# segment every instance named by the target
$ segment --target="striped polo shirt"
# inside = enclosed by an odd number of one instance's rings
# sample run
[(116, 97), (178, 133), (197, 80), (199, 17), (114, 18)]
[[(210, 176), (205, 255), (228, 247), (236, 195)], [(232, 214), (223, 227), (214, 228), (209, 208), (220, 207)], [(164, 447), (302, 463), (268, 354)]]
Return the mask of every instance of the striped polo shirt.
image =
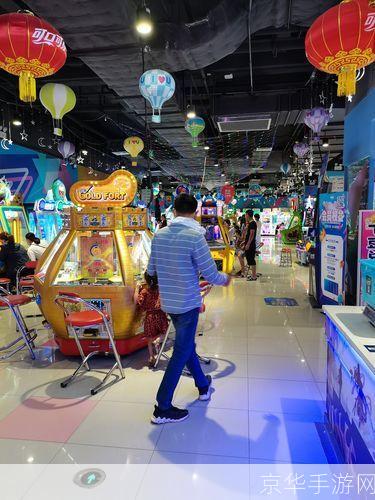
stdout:
[(199, 274), (201, 273), (205, 280), (216, 285), (225, 285), (227, 281), (227, 274), (219, 273), (212, 257), (207, 243), (203, 234), (187, 225), (175, 222), (157, 232), (152, 240), (151, 253), (147, 272), (151, 275), (157, 274), (162, 308), (166, 313), (181, 314), (201, 306), (201, 298), (199, 284)]

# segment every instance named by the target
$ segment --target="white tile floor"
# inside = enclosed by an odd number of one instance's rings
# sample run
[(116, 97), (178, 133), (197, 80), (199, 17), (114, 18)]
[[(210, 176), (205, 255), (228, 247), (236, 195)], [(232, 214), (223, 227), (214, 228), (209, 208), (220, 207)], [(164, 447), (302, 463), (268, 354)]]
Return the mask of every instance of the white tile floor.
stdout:
[[(200, 327), (205, 332), (197, 341), (199, 353), (212, 357), (212, 363), (203, 369), (214, 376), (214, 392), (209, 403), (197, 402), (194, 386), (190, 378), (182, 377), (176, 393), (175, 402), (190, 409), (190, 418), (183, 423), (159, 427), (152, 426), (149, 421), (157, 388), (163, 373), (163, 365), (154, 374), (146, 366), (146, 352), (141, 352), (124, 359), (127, 379), (96, 396), (93, 407), (66, 442), (25, 441), (14, 439), (0, 439), (0, 462), (28, 463), (95, 463), (134, 464), (145, 463), (196, 464), (219, 463), (234, 464), (263, 462), (326, 463), (326, 458), (315, 426), (323, 421), (326, 357), (322, 314), (310, 307), (307, 294), (308, 280), (307, 269), (294, 264), (292, 268), (279, 268), (276, 262), (278, 250), (270, 239), (270, 258), (258, 266), (263, 275), (256, 284), (237, 279), (229, 289), (214, 288), (207, 300), (207, 313), (201, 318)], [(65, 358), (50, 348), (38, 349), (38, 360), (32, 363), (25, 353), (0, 363), (0, 422), (32, 396), (57, 399), (81, 398), (85, 401), (95, 373), (91, 373), (88, 381), (82, 381), (66, 390), (60, 389), (58, 381), (72, 371), (77, 361)], [(267, 296), (296, 298), (298, 307), (268, 307), (263, 300)], [(11, 337), (13, 326), (6, 312), (0, 312), (0, 338)], [(47, 339), (48, 332), (41, 330), (39, 345)], [(40, 327), (40, 318), (30, 320)]]

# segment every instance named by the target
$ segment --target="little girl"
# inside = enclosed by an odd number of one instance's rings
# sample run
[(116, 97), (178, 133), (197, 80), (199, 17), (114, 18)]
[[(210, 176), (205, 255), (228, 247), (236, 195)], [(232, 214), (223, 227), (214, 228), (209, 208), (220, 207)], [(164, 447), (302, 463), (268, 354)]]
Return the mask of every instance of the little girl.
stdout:
[(168, 325), (168, 320), (166, 314), (161, 309), (159, 294), (157, 276), (150, 276), (146, 271), (144, 275), (146, 283), (140, 287), (136, 301), (141, 310), (145, 312), (146, 314), (144, 322), (144, 332), (148, 338), (149, 366), (153, 367), (155, 363), (154, 341), (159, 337), (163, 337), (167, 331)]

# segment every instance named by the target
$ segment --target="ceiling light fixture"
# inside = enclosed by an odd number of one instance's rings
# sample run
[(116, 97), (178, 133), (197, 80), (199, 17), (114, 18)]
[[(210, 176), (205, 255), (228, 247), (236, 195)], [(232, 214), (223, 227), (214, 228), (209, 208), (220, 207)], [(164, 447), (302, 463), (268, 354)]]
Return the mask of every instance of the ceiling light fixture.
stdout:
[(146, 36), (151, 33), (153, 29), (153, 25), (151, 17), (150, 9), (144, 4), (137, 9), (136, 23), (135, 26), (138, 33), (142, 36)]
[(188, 119), (191, 119), (196, 117), (196, 114), (194, 105), (190, 105), (192, 104), (188, 105), (187, 106), (187, 111), (186, 115)]
[(14, 119), (12, 122), (13, 125), (18, 127), (19, 126), (23, 125), (22, 124), (21, 120), (17, 119)]
[(208, 150), (211, 148), (207, 145), (205, 145), (204, 148), (204, 150)]
[(328, 148), (329, 146), (329, 144), (328, 140), (324, 140), (322, 144), (323, 149), (324, 148)]

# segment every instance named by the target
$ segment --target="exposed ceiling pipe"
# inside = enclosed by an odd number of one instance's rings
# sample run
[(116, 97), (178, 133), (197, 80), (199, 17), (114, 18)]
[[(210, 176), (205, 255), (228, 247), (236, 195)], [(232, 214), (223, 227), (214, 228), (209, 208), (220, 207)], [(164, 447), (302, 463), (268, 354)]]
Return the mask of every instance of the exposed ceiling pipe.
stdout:
[(248, 24), (248, 34), (249, 54), (249, 62), (250, 82), (250, 90), (252, 94), (253, 92), (253, 67), (252, 52), (251, 31), (251, 18), (252, 4), (252, 0), (249, 0)]

